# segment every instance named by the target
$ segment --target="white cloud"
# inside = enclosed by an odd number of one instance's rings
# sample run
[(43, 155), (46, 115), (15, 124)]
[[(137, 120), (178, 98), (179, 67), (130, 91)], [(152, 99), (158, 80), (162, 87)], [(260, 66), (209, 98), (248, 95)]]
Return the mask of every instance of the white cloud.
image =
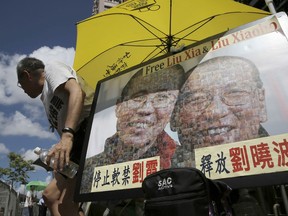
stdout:
[[(48, 120), (45, 118), (46, 114), (42, 104), (40, 106), (36, 106), (32, 104), (24, 104), (23, 108), (23, 112), (24, 111), (26, 115), (29, 115), (29, 119), (31, 119), (33, 121), (39, 121), (40, 119), (42, 122), (44, 118), (47, 123), (48, 123)], [(38, 100), (39, 102), (40, 104), (40, 100)]]
[(42, 47), (32, 53), (30, 56), (35, 57), (41, 59), (44, 63), (47, 62), (56, 60), (67, 64), (71, 66), (73, 66), (73, 64), (75, 52), (74, 48), (65, 48), (58, 46), (53, 47), (52, 49), (48, 47), (44, 46), (46, 47)]
[(0, 154), (8, 154), (10, 151), (4, 144), (0, 143)]
[(0, 135), (11, 136), (19, 136), (24, 135), (32, 137), (38, 137), (44, 139), (56, 139), (55, 135), (51, 133), (47, 128), (46, 130), (37, 122), (33, 122), (28, 118), (18, 111), (15, 111), (15, 113), (9, 117), (5, 117), (4, 113), (0, 111)]
[(35, 154), (33, 150), (34, 149), (30, 149), (26, 151), (22, 154), (22, 155), (25, 161), (26, 160), (31, 160), (35, 161), (38, 157), (39, 156)]
[(0, 95), (0, 104), (9, 105), (17, 103), (21, 103), (28, 100), (27, 99), (27, 98), (22, 90), (19, 89), (16, 84), (17, 84), (16, 72), (15, 70), (17, 62), (20, 59), (25, 56), (16, 55), (12, 56), (5, 55), (0, 53), (0, 90), (1, 88)]
[(26, 194), (26, 186), (23, 184), (22, 183), (19, 187), (19, 188), (16, 189), (17, 192), (21, 194)]

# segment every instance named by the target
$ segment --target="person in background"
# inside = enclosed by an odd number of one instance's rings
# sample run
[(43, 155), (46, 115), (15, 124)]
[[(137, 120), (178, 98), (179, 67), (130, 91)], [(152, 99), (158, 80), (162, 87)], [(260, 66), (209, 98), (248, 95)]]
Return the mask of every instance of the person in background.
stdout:
[(53, 179), (43, 192), (43, 198), (52, 215), (55, 216), (65, 215), (74, 216), (79, 215), (78, 210), (79, 205), (73, 199), (76, 177), (70, 179), (58, 173), (57, 170), (62, 170), (65, 165), (72, 161), (79, 164), (84, 136), (86, 127), (85, 124), (90, 111), (91, 103), (92, 105), (94, 90), (85, 87), (85, 83), (81, 78), (76, 76), (76, 72), (70, 67), (60, 62), (52, 62), (45, 65), (41, 60), (31, 57), (26, 57), (19, 62), (17, 66), (17, 73), (18, 81), (17, 85), (30, 97), (34, 99), (39, 96), (43, 104), (52, 129), (58, 132), (60, 139), (50, 150), (47, 159), (48, 165), (51, 158), (55, 159), (54, 166), (55, 174)]
[(33, 207), (35, 203), (35, 197), (36, 199), (35, 190), (35, 186), (31, 185), (30, 188), (31, 189), (27, 191), (26, 196), (24, 207), (27, 208), (28, 208), (28, 210), (29, 216), (33, 216)]
[(42, 196), (39, 201), (38, 204), (39, 210), (39, 214), (37, 215), (42, 216), (46, 216), (47, 211), (47, 207), (44, 201), (43, 196)]

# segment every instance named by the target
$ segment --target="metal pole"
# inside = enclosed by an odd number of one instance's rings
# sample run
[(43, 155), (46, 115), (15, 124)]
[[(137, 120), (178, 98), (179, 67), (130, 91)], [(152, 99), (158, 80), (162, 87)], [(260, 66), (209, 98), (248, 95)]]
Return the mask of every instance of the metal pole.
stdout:
[(274, 204), (273, 207), (273, 211), (275, 216), (279, 216), (279, 209), (280, 205), (278, 204)]
[(272, 14), (276, 14), (276, 12), (273, 2), (273, 0), (265, 0), (267, 7), (268, 5), (269, 10)]
[(286, 213), (287, 215), (288, 213), (288, 201), (287, 194), (285, 189), (285, 185), (281, 185), (280, 187), (281, 191), (281, 193), (285, 209)]

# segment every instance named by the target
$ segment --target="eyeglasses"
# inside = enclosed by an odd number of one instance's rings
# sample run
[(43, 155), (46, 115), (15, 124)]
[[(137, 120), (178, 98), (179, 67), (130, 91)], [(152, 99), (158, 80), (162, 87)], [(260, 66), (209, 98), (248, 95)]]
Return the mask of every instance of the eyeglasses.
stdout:
[(221, 92), (215, 92), (213, 93), (205, 91), (190, 92), (182, 93), (179, 99), (181, 105), (182, 105), (183, 109), (199, 111), (206, 109), (211, 104), (213, 100), (216, 95), (220, 95), (219, 96), (222, 102), (228, 106), (241, 106), (247, 104), (251, 101), (251, 98), (256, 89), (248, 88), (241, 89), (236, 88), (238, 89), (233, 89), (226, 91), (228, 90)]
[(127, 104), (128, 108), (132, 108), (133, 109), (142, 107), (144, 104), (150, 102), (154, 108), (164, 108), (169, 106), (175, 103), (177, 96), (177, 94), (169, 92), (156, 92), (158, 93), (154, 93), (140, 96), (123, 102), (123, 103)]

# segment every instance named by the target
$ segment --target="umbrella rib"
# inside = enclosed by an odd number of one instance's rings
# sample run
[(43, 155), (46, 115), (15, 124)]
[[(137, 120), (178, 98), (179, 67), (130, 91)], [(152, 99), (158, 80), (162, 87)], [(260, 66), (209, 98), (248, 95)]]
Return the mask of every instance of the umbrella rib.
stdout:
[(141, 23), (140, 20), (144, 23), (148, 25), (161, 33), (166, 36), (169, 36), (163, 32), (147, 22), (143, 20), (138, 18), (131, 15), (131, 16), (135, 21), (139, 23), (139, 25), (140, 25), (154, 36), (157, 38), (161, 41), (163, 41), (163, 40), (150, 30)]
[[(124, 43), (125, 44), (119, 44), (109, 48), (109, 49), (106, 50), (93, 57), (93, 58), (88, 61), (77, 70), (80, 70), (92, 61), (106, 52), (107, 52), (112, 49), (113, 49), (118, 46), (133, 46), (133, 45), (128, 45)], [(160, 48), (158, 47), (162, 47), (160, 46), (156, 46), (155, 50), (154, 50), (148, 55), (147, 56), (143, 61), (149, 56), (156, 50)], [(166, 47), (163, 47), (165, 48), (159, 50), (161, 51), (159, 52), (155, 55), (153, 56), (157, 56), (160, 53), (164, 51), (162, 50), (165, 50)], [(153, 47), (151, 44), (149, 47)], [(145, 47), (143, 46), (137, 46), (140, 47)], [(137, 45), (134, 45), (134, 47), (135, 46)]]
[[(130, 14), (122, 13), (116, 13), (114, 14), (120, 15), (125, 15), (131, 17), (133, 19), (141, 26), (154, 36), (159, 40), (163, 43), (161, 44), (166, 44), (166, 48), (167, 48), (167, 44), (169, 46), (167, 43), (168, 42), (162, 39), (162, 38), (158, 36), (153, 32), (146, 27), (143, 23), (144, 23), (148, 26), (149, 26), (160, 33), (164, 35), (165, 35), (165, 37), (169, 39), (170, 36), (171, 38), (171, 35), (168, 35), (164, 32), (147, 22), (141, 19)], [(112, 15), (113, 15), (113, 14), (109, 14)]]
[(79, 71), (80, 70), (88, 64), (99, 56), (110, 50), (115, 48), (115, 47), (119, 46), (119, 44), (114, 46), (113, 46), (108, 49), (107, 49), (95, 56), (80, 67), (77, 71)]
[(179, 39), (182, 39), (195, 32), (203, 26), (205, 25), (216, 17), (217, 16), (214, 16), (207, 18), (196, 23), (186, 28), (181, 31), (180, 31), (176, 34), (174, 35), (176, 35), (196, 25), (204, 21), (205, 21), (205, 22), (195, 29), (182, 37)]
[(98, 19), (99, 17), (99, 19), (103, 17), (108, 16), (121, 15), (130, 17), (140, 24), (141, 26), (153, 35), (158, 38), (157, 35), (156, 35), (150, 30), (141, 23), (144, 23), (157, 31), (166, 36), (167, 36), (167, 34), (149, 23), (141, 19), (130, 14), (124, 13), (112, 13), (114, 14), (109, 14), (97, 15), (84, 20), (81, 22), (76, 23), (78, 24), (83, 23), (89, 21), (93, 19)]
[(149, 57), (160, 47), (156, 47), (153, 51), (148, 54), (142, 61), (142, 63), (150, 59), (152, 59), (164, 51), (166, 50), (164, 49), (160, 49), (160, 51), (152, 56), (153, 57)]
[(119, 45), (117, 46), (121, 46), (134, 47), (154, 47), (157, 45), (133, 45), (125, 44), (121, 44), (123, 45)]
[(148, 39), (136, 40), (124, 43), (119, 44), (116, 46), (127, 46), (142, 47), (154, 47), (158, 45), (156, 44), (145, 45), (137, 44), (132, 44), (135, 43), (149, 41), (157, 40), (157, 42), (161, 41), (162, 43), (165, 42), (163, 39), (159, 38), (150, 38), (152, 39)]

